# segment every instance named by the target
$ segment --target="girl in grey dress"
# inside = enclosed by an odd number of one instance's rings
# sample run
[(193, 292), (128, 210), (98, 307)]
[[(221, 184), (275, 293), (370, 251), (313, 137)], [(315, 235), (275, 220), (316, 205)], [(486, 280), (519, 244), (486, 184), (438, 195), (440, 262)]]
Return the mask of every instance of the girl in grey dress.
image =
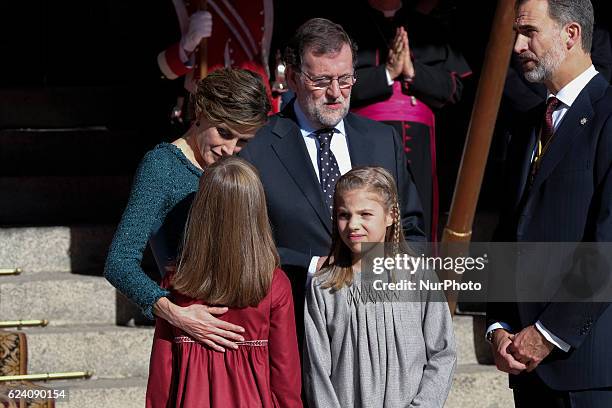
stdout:
[[(450, 389), (456, 358), (451, 316), (447, 304), (440, 298), (434, 300), (429, 292), (412, 292), (408, 297), (389, 291), (373, 291), (371, 283), (362, 280), (361, 261), (370, 249), (365, 243), (386, 243), (396, 251), (404, 246), (395, 180), (387, 171), (378, 167), (363, 167), (351, 170), (338, 180), (334, 198), (332, 250), (321, 271), (314, 277), (307, 290), (305, 314), (304, 381), (309, 407), (442, 407)], [(420, 278), (421, 271), (412, 277)]]

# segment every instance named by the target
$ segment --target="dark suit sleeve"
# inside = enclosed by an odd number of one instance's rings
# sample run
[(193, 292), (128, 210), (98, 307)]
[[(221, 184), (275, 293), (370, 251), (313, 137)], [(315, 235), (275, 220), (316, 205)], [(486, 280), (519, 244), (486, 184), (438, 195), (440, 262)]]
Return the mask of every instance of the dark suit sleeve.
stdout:
[(597, 320), (609, 307), (609, 303), (591, 302), (569, 303), (553, 302), (547, 307), (540, 316), (539, 320), (545, 328), (567, 343), (574, 348), (578, 348), (591, 331), (593, 325)]
[[(598, 319), (610, 306), (610, 302), (585, 302), (571, 303), (554, 302), (549, 304), (539, 317), (540, 322), (550, 331), (573, 347), (578, 348), (596, 323)], [(587, 237), (589, 241), (612, 243), (612, 116), (607, 121), (601, 133), (595, 167), (596, 193), (593, 201), (597, 201), (594, 227), (593, 231), (587, 231)], [(608, 268), (599, 267), (594, 271), (577, 271), (578, 274), (591, 273), (608, 273), (604, 276), (596, 276), (607, 288), (606, 292), (609, 293), (611, 273)], [(604, 251), (609, 245), (604, 245)]]
[(388, 86), (385, 63), (377, 66), (370, 66), (358, 67), (355, 73), (357, 80), (352, 89), (351, 98), (351, 103), (355, 106), (363, 105), (367, 102), (386, 100), (392, 96), (392, 86)]
[[(415, 79), (408, 89), (408, 93), (415, 96), (433, 108), (440, 108), (448, 104), (457, 103), (461, 98), (463, 87), (463, 78), (472, 74), (463, 56), (454, 51), (450, 47), (446, 47), (447, 60), (442, 62), (429, 62), (426, 57), (421, 60), (417, 58), (413, 61), (415, 72)], [(375, 66), (368, 63), (372, 57), (362, 52), (356, 73), (357, 81), (352, 89), (351, 102), (354, 106), (360, 106), (379, 101), (384, 101), (392, 96), (393, 90), (388, 84), (386, 72), (386, 67), (384, 63)], [(364, 65), (361, 59), (367, 60)]]
[(591, 51), (591, 57), (594, 65), (598, 72), (604, 76), (609, 83), (612, 77), (612, 49), (609, 32), (601, 27), (595, 27), (593, 34), (593, 41)]
[[(296, 266), (307, 270), (311, 261), (313, 256), (324, 256), (328, 254), (311, 254), (305, 253), (292, 249), (284, 247), (277, 246), (277, 250), (283, 267), (290, 266)], [(248, 149), (244, 149), (240, 151), (239, 156), (257, 167)]]
[(510, 326), (510, 332), (518, 332), (521, 327), (520, 319), (517, 308), (515, 303), (503, 302), (498, 302), (488, 301), (486, 304), (486, 328), (495, 323), (504, 323)]
[(451, 49), (447, 47), (450, 61), (458, 61), (453, 65), (461, 66), (462, 70), (458, 72), (447, 66), (450, 63), (437, 64), (431, 65), (424, 63), (417, 59), (413, 61), (415, 73), (414, 81), (409, 88), (408, 93), (414, 95), (431, 107), (436, 108), (440, 108), (448, 104), (455, 104), (461, 99), (463, 88), (463, 78), (472, 74), (468, 69), (467, 64), (461, 55), (455, 55)]
[[(308, 254), (297, 251), (289, 248), (283, 247), (277, 247), (278, 252), (280, 257), (281, 263), (284, 267), (289, 266), (297, 266), (303, 268), (307, 270), (312, 259), (313, 255)], [(318, 256), (325, 256), (328, 254), (319, 254)]]
[[(597, 197), (600, 203), (597, 209), (597, 216), (595, 226), (595, 230), (592, 232), (593, 240), (597, 242), (612, 242), (612, 144), (612, 113), (611, 113), (603, 128), (599, 142), (598, 152), (596, 162)], [(608, 88), (608, 98), (612, 99), (610, 88)], [(612, 111), (612, 102), (609, 104)]]
[(396, 159), (396, 168), (398, 192), (401, 210), (402, 224), (406, 240), (411, 241), (422, 242), (426, 241), (426, 236), (424, 232), (423, 212), (418, 193), (408, 164), (402, 146), (401, 140), (395, 129), (391, 128), (393, 134)]

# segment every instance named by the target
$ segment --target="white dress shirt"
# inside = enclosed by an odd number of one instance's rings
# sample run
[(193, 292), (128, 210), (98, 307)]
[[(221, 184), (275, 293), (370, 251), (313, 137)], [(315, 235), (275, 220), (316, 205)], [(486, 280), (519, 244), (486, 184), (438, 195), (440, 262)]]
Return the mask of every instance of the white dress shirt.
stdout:
[[(553, 124), (553, 132), (557, 130), (564, 117), (580, 93), (598, 72), (592, 64), (591, 66), (562, 88), (556, 95), (548, 92), (547, 99), (554, 96), (561, 102), (552, 114)], [(544, 327), (542, 323), (538, 320), (535, 324), (536, 329), (550, 342), (562, 350), (566, 352), (570, 351), (571, 346)], [(486, 333), (496, 329), (502, 328), (511, 332), (511, 327), (507, 324), (503, 322), (495, 322), (488, 327)], [(537, 149), (537, 145), (532, 154), (532, 161), (535, 156)]]
[(594, 76), (598, 74), (598, 72), (592, 64), (590, 67), (565, 86), (555, 95), (551, 93), (548, 93), (547, 99), (554, 96), (561, 102), (553, 113), (552, 115), (554, 132), (556, 131), (563, 118), (578, 96)]
[[(296, 98), (294, 105), (294, 109), (299, 127), (305, 143), (314, 170), (318, 178), (320, 179), (318, 159), (319, 143), (317, 137), (314, 133), (318, 130), (306, 117)], [(344, 174), (352, 168), (345, 129), (343, 119), (335, 127), (336, 131), (331, 141), (330, 148), (336, 159), (341, 174)], [(316, 271), (317, 264), (320, 256), (313, 256), (310, 262), (308, 269), (307, 286), (312, 276)]]

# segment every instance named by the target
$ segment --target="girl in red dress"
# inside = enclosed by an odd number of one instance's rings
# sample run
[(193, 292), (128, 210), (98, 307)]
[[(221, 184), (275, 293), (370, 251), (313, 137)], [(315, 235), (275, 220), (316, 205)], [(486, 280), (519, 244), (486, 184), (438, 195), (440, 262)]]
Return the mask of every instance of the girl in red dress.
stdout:
[(183, 247), (176, 272), (167, 274), (164, 282), (176, 304), (186, 306), (197, 303), (217, 306), (226, 311), (220, 318), (229, 323), (242, 326), (245, 330), (236, 348), (227, 347), (224, 352), (215, 351), (206, 344), (196, 342), (183, 332), (161, 319), (157, 319), (152, 351), (146, 399), (146, 407), (302, 407), (300, 396), (301, 386), (299, 355), (295, 327), (293, 302), (289, 280), (279, 267), (279, 259), (274, 243), (267, 214), (264, 190), (253, 166), (238, 158), (227, 157), (208, 167), (201, 178), (199, 189), (193, 202), (186, 228)]

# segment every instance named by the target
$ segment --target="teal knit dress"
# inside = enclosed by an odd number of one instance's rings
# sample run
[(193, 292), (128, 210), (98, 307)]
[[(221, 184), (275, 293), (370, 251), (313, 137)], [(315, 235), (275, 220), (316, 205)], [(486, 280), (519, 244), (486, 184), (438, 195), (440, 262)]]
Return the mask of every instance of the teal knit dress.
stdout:
[(148, 241), (151, 243), (151, 248), (161, 274), (165, 274), (165, 267), (176, 258), (178, 248), (181, 242), (188, 212), (198, 186), (202, 170), (193, 165), (174, 144), (162, 143), (146, 153), (137, 170), (129, 200), (112, 242), (106, 262), (104, 274), (108, 281), (127, 297), (141, 308), (145, 316), (153, 320), (152, 307), (160, 297), (166, 296), (170, 293), (163, 289), (144, 272), (141, 266), (142, 257)]

